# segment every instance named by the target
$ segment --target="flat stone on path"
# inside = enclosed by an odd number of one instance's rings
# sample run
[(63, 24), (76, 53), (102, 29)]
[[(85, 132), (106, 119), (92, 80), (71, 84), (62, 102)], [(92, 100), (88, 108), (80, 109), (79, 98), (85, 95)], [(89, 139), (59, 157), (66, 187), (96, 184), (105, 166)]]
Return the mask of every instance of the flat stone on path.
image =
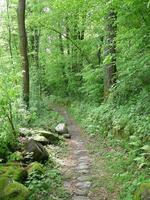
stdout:
[(83, 197), (88, 195), (88, 192), (90, 192), (86, 189), (82, 190), (80, 189), (76, 189), (74, 192), (75, 195), (79, 196), (83, 196)]
[(79, 177), (78, 176), (77, 181), (82, 182), (86, 181), (90, 178), (89, 177), (84, 175)]
[(72, 200), (90, 200), (88, 197), (78, 196), (74, 196)]
[(83, 174), (88, 174), (89, 172), (90, 171), (85, 169), (83, 170), (84, 169), (80, 170), (79, 169), (78, 173)]
[(76, 188), (77, 187), (81, 189), (90, 188), (91, 184), (91, 182), (87, 181), (85, 182), (79, 182), (76, 184)]
[(87, 151), (85, 150), (75, 150), (75, 155), (80, 155), (80, 156), (87, 153)]
[(76, 168), (78, 170), (86, 170), (90, 167), (88, 165), (84, 163), (80, 163)]
[(89, 161), (89, 157), (87, 156), (80, 156), (78, 159), (78, 160), (83, 161)]

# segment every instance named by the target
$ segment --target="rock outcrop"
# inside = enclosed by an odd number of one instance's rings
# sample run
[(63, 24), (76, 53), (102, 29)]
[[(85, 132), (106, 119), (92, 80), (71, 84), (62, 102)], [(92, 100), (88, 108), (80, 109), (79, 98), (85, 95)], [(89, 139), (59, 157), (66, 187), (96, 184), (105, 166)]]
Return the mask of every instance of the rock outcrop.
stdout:
[[(60, 138), (58, 134), (54, 133), (53, 133), (50, 131), (43, 130), (39, 129), (34, 129), (20, 128), (20, 134), (26, 138), (27, 139), (32, 139), (36, 141), (41, 143), (42, 145), (53, 144), (58, 144), (60, 140)], [(23, 141), (23, 138), (22, 139)]]
[(36, 141), (32, 139), (31, 139), (27, 141), (24, 146), (26, 154), (27, 153), (32, 154), (31, 157), (30, 161), (31, 160), (34, 161), (43, 162), (48, 160), (49, 156), (47, 151), (41, 143)]
[(43, 130), (44, 131), (39, 131), (39, 133), (42, 137), (43, 136), (48, 139), (50, 144), (58, 144), (60, 140), (59, 136), (49, 131), (45, 131)]
[(35, 141), (39, 142), (43, 145), (47, 145), (51, 142), (45, 137), (40, 135), (35, 135), (29, 138), (32, 139)]

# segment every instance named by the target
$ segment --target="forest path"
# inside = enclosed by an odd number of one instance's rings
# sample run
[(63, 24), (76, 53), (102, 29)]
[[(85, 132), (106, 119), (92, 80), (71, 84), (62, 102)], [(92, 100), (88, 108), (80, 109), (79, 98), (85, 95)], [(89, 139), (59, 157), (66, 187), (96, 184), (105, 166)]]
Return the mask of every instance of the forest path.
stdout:
[[(92, 138), (85, 134), (81, 128), (67, 111), (65, 108), (55, 107), (55, 111), (56, 111), (63, 116), (68, 126), (69, 133), (71, 134), (71, 139), (67, 140), (68, 152), (61, 161), (62, 169), (63, 175), (64, 173), (65, 180), (64, 184), (66, 189), (70, 192), (71, 196), (71, 200), (117, 200), (117, 195), (116, 191), (108, 191), (107, 185), (110, 187), (112, 175), (108, 173), (107, 168), (107, 164), (104, 159), (100, 156), (103, 152), (103, 147), (100, 151), (100, 145), (96, 138)], [(96, 151), (94, 151), (98, 149), (98, 155)]]
[(76, 123), (74, 120), (68, 113), (65, 109), (56, 107), (58, 108), (54, 109), (61, 114), (64, 118), (68, 127), (69, 134), (71, 135), (71, 139), (67, 141), (69, 149), (69, 154), (63, 161), (63, 167), (62, 165), (63, 172), (66, 178), (65, 182), (64, 183), (66, 189), (70, 192), (72, 196), (72, 200), (90, 200), (89, 195), (90, 189), (92, 185), (91, 181), (89, 179), (90, 175), (90, 171), (91, 161), (88, 151), (85, 146), (85, 142), (86, 142), (83, 137), (82, 132), (80, 128)]

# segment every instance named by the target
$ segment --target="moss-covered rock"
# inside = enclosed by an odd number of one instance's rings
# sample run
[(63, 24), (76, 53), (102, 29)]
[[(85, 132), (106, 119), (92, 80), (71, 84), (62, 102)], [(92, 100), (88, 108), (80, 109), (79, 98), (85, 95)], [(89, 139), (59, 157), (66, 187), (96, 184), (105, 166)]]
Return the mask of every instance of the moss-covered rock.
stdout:
[(8, 184), (6, 188), (4, 190), (4, 195), (6, 200), (27, 200), (29, 196), (29, 192), (28, 188), (21, 184), (17, 182), (13, 182), (13, 183)]
[(22, 167), (21, 166), (14, 163), (13, 165), (12, 163), (9, 165), (0, 165), (0, 179), (2, 175), (3, 176), (10, 178), (11, 178), (15, 181), (22, 182), (26, 180), (27, 176), (27, 171)]
[(37, 135), (35, 135), (31, 137), (32, 139), (36, 141), (41, 143), (43, 145), (48, 145), (49, 144), (49, 140), (43, 136)]
[(39, 173), (40, 174), (44, 174), (45, 171), (43, 165), (42, 164), (37, 162), (35, 162), (31, 163), (28, 167), (28, 173), (29, 175), (35, 172)]
[(2, 192), (3, 192), (5, 187), (7, 186), (10, 181), (10, 179), (8, 177), (0, 176), (0, 198), (1, 200)]
[(134, 200), (149, 200), (150, 198), (150, 182), (148, 183), (142, 183), (137, 189), (134, 196)]
[(29, 192), (28, 188), (27, 188), (23, 185), (19, 183), (14, 181), (11, 179), (7, 177), (1, 177), (0, 180), (0, 199), (3, 200), (27, 200), (29, 196)]
[(39, 135), (41, 135), (48, 139), (50, 144), (58, 144), (60, 141), (60, 137), (56, 134), (53, 133), (49, 131), (41, 131), (43, 130), (39, 131)]
[(20, 133), (22, 133), (22, 135), (30, 136), (29, 139), (32, 139), (39, 142), (43, 145), (46, 145), (50, 143), (51, 144), (58, 144), (60, 141), (60, 136), (59, 138), (58, 134), (52, 133), (54, 132), (38, 129), (34, 129), (20, 128)]

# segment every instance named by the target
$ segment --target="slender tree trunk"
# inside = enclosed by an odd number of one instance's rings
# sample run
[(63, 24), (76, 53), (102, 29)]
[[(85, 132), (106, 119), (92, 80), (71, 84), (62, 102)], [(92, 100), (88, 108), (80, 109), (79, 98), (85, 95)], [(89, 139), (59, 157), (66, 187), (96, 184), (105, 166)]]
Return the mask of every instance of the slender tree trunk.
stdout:
[(59, 33), (59, 44), (61, 55), (64, 55), (64, 48), (63, 44), (62, 35), (63, 34)]
[(39, 60), (39, 56), (40, 40), (40, 31), (39, 29), (35, 29), (34, 34), (34, 43), (35, 41), (34, 48), (35, 51), (34, 56), (34, 60), (36, 65), (37, 71), (37, 84), (39, 92), (39, 96), (40, 98), (42, 94), (42, 90), (41, 77), (41, 72)]
[[(66, 39), (68, 39), (70, 37), (69, 34), (68, 19), (68, 18), (66, 18)], [(69, 56), (70, 54), (70, 47), (69, 40), (67, 40), (67, 52)]]
[(30, 60), (32, 64), (33, 69), (34, 67), (35, 76), (33, 88), (35, 88), (35, 90), (34, 90), (37, 96), (38, 93), (38, 97), (40, 97), (41, 99), (42, 93), (42, 87), (41, 80), (42, 82), (41, 75), (42, 77), (41, 70), (39, 59), (39, 55), (40, 41), (40, 31), (38, 27), (36, 27), (30, 30), (31, 34), (32, 33), (29, 38), (29, 41), (30, 49), (32, 53), (30, 57)]
[[(64, 48), (62, 35), (60, 32), (59, 37), (59, 44), (60, 52), (63, 60), (63, 56), (65, 55), (64, 50)], [(66, 95), (68, 95), (67, 86), (68, 88), (68, 79), (66, 75), (65, 65), (66, 64), (62, 63), (63, 71), (62, 70), (63, 74), (64, 80), (66, 91)]]
[(28, 53), (27, 55), (28, 50), (28, 46), (26, 30), (25, 25), (25, 14), (26, 4), (26, 0), (19, 0), (18, 3), (18, 7), (17, 11), (18, 17), (18, 25), (20, 41), (20, 52), (22, 59), (23, 77), (23, 99), (27, 107), (28, 109), (29, 107), (29, 68)]
[[(72, 72), (76, 73), (79, 72), (78, 60), (78, 56), (79, 52), (77, 48), (76, 48), (73, 44), (71, 48), (72, 58)], [(79, 33), (78, 28), (78, 22), (77, 22), (78, 20), (78, 16), (77, 12), (74, 16), (74, 20), (75, 20), (73, 24), (72, 37), (73, 41), (78, 44)]]
[(114, 83), (116, 83), (116, 75), (117, 71), (116, 64), (116, 37), (117, 27), (116, 23), (117, 15), (115, 11), (113, 10), (111, 10), (108, 15), (106, 19), (106, 32), (104, 41), (105, 43), (104, 58), (106, 62), (105, 66), (104, 67), (104, 96), (107, 97), (109, 93), (109, 89), (111, 88)]
[(102, 35), (100, 38), (100, 43), (97, 54), (98, 60), (98, 65), (100, 66), (102, 62), (102, 51), (103, 41), (104, 37)]
[(7, 21), (8, 31), (8, 36), (9, 50), (11, 58), (13, 57), (12, 48), (12, 41), (11, 28), (10, 21), (9, 8), (9, 0), (6, 0), (7, 12), (7, 17), (8, 23)]
[(34, 38), (35, 42), (34, 47), (35, 50), (34, 59), (38, 70), (39, 68), (39, 51), (40, 37), (40, 31), (37, 29), (35, 29), (34, 34)]

